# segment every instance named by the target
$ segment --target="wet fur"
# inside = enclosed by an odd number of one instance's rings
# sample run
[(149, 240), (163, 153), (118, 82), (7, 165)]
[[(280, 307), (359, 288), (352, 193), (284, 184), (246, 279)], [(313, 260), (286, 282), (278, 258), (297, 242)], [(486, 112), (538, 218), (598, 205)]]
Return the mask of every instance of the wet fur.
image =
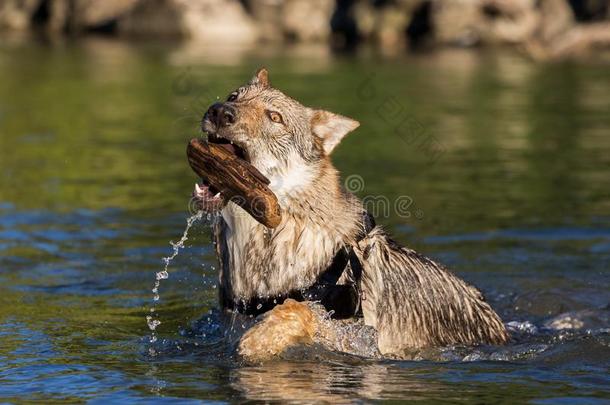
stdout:
[(365, 321), (378, 331), (378, 345), (381, 353), (396, 353), (408, 348), (420, 348), (434, 346), (457, 345), (473, 345), (482, 343), (501, 344), (506, 342), (508, 337), (502, 322), (477, 289), (469, 285), (432, 260), (394, 242), (381, 228), (377, 227), (365, 239), (358, 243), (356, 252), (363, 265), (362, 290), (365, 296), (362, 305)]
[[(276, 229), (267, 229), (231, 202), (224, 207), (215, 227), (216, 248), (220, 263), (221, 302), (247, 300), (257, 297), (273, 297), (297, 289), (309, 287), (330, 264), (336, 252), (343, 246), (352, 246), (363, 266), (361, 285), (364, 322), (377, 330), (379, 352), (386, 354), (397, 354), (406, 350), (449, 344), (470, 345), (486, 343), (499, 344), (506, 342), (508, 338), (504, 325), (476, 288), (467, 284), (433, 261), (393, 241), (381, 228), (377, 227), (357, 243), (356, 236), (362, 228), (362, 202), (341, 187), (339, 175), (328, 157), (343, 136), (358, 126), (357, 122), (335, 114), (305, 107), (269, 85), (266, 71), (260, 71), (249, 84), (237, 90), (239, 96), (234, 104), (239, 114), (237, 123), (229, 129), (216, 128), (222, 136), (227, 137), (246, 150), (251, 163), (271, 180), (270, 187), (278, 197), (282, 210), (282, 221)], [(319, 330), (320, 318), (310, 314), (311, 308), (305, 304), (292, 301), (276, 307), (262, 316), (261, 323), (245, 334), (240, 345), (240, 352), (247, 357), (264, 359), (293, 344), (312, 341), (312, 331)], [(283, 119), (282, 125), (270, 124), (267, 113), (271, 109), (281, 112)], [(340, 282), (347, 282), (354, 278), (348, 269)]]

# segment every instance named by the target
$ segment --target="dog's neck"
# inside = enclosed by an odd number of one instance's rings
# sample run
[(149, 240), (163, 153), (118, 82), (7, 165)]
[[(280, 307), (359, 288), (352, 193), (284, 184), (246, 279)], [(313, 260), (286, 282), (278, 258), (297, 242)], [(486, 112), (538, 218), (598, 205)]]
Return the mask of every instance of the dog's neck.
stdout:
[(324, 174), (319, 165), (314, 165), (308, 164), (301, 159), (296, 159), (292, 160), (288, 160), (282, 164), (267, 168), (266, 172), (270, 181), (269, 187), (277, 197), (281, 205), (287, 206), (290, 202), (301, 198), (303, 194), (316, 187), (316, 181)]
[(276, 295), (311, 285), (326, 268), (340, 247), (353, 241), (358, 233), (362, 216), (362, 205), (356, 198), (341, 189), (337, 172), (328, 158), (310, 165), (294, 162), (280, 170), (275, 168), (264, 173), (271, 181), (270, 187), (278, 197), (282, 212), (282, 221), (276, 229), (269, 230), (249, 216), (239, 215), (241, 209), (231, 204), (222, 211), (226, 226), (224, 236), (230, 276), (226, 288), (231, 290), (230, 295), (241, 298), (250, 298), (254, 296)]
[[(328, 223), (343, 224), (342, 218), (349, 218), (347, 227), (351, 227), (353, 218), (359, 218), (361, 214), (361, 204), (350, 195), (344, 192), (341, 188), (339, 174), (327, 156), (314, 163), (305, 162), (301, 159), (295, 159), (280, 167), (275, 167), (269, 171), (270, 188), (277, 197), (284, 215), (291, 216), (302, 220), (319, 224)], [(341, 227), (337, 231), (344, 233), (350, 233), (349, 229)]]

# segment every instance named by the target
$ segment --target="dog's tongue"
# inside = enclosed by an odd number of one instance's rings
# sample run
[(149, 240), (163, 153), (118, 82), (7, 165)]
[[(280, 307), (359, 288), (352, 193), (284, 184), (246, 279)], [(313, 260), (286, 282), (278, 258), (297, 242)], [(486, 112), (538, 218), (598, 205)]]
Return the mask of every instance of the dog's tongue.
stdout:
[(236, 149), (233, 144), (229, 143), (222, 143), (224, 144), (219, 144), (219, 145), (228, 151), (232, 154), (236, 155)]

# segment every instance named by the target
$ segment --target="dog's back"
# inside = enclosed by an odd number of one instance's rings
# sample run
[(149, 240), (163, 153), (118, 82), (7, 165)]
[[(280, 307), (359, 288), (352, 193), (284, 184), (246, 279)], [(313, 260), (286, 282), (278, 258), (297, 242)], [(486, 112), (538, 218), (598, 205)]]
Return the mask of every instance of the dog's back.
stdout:
[(357, 252), (363, 265), (362, 290), (364, 295), (362, 304), (365, 321), (379, 331), (378, 344), (381, 353), (397, 353), (407, 348), (417, 348), (449, 345), (502, 344), (509, 339), (502, 321), (485, 300), (479, 290), (469, 285), (449, 272), (442, 266), (410, 249), (400, 246), (391, 239), (380, 228), (376, 228), (367, 237), (358, 244)]

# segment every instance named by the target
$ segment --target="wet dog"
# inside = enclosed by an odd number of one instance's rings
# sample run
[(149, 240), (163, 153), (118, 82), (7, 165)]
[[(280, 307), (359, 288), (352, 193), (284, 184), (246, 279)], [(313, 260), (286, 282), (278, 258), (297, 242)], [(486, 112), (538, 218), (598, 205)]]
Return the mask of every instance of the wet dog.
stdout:
[(359, 320), (375, 330), (378, 351), (385, 355), (399, 355), (407, 350), (446, 345), (502, 344), (508, 340), (508, 335), (502, 322), (477, 289), (469, 285), (432, 260), (394, 242), (365, 210), (360, 200), (342, 188), (338, 172), (331, 163), (330, 156), (342, 139), (360, 125), (357, 121), (328, 111), (306, 107), (270, 85), (267, 71), (261, 68), (248, 83), (231, 93), (226, 101), (212, 105), (202, 119), (202, 128), (208, 135), (208, 141), (221, 144), (241, 158), (247, 160), (271, 181), (269, 186), (279, 199), (283, 219), (277, 228), (269, 229), (257, 222), (234, 203), (225, 201), (206, 185), (196, 186), (195, 194), (206, 211), (220, 211), (215, 227), (214, 235), (220, 267), (220, 301), (223, 308), (229, 311), (259, 316), (259, 322), (240, 339), (239, 352), (248, 359), (265, 359), (280, 353), (292, 345), (316, 341), (324, 322), (312, 302), (323, 308), (335, 319)]

